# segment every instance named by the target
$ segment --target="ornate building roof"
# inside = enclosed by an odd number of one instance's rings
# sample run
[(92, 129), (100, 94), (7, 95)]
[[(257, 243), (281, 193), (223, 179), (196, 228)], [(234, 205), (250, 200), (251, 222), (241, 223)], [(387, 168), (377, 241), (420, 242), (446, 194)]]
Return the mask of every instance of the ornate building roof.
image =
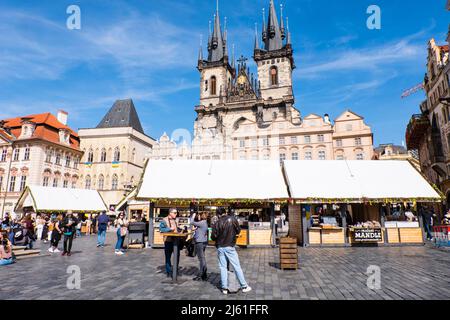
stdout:
[(61, 130), (65, 130), (70, 133), (70, 145), (72, 148), (79, 149), (79, 137), (71, 128), (58, 121), (56, 117), (50, 113), (43, 113), (41, 114), (29, 115), (21, 117), (12, 118), (3, 120), (3, 130), (6, 129), (6, 133), (13, 137), (16, 141), (21, 135), (23, 122), (29, 122), (35, 125), (35, 127), (31, 135), (27, 139), (40, 139), (61, 145), (59, 131)]
[(96, 128), (109, 128), (126, 127), (130, 127), (144, 134), (144, 130), (143, 129), (132, 99), (127, 99), (123, 100), (117, 100), (108, 112), (97, 126)]

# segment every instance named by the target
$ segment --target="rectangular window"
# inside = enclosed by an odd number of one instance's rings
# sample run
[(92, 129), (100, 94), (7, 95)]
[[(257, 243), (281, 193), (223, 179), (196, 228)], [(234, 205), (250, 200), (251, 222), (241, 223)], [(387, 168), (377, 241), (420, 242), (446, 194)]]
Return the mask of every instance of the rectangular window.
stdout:
[(305, 160), (312, 160), (312, 153), (311, 151), (307, 151), (306, 153), (305, 151)]
[(256, 139), (252, 139), (252, 147), (257, 147), (257, 140)]
[(25, 150), (24, 159), (24, 161), (28, 161), (30, 158), (30, 149), (28, 146)]
[(1, 158), (1, 162), (6, 162), (7, 152), (7, 148), (4, 148), (2, 151)]
[(353, 130), (352, 125), (353, 124), (347, 124), (346, 127), (346, 131), (352, 131)]
[(65, 180), (63, 182), (63, 188), (68, 188), (68, 182), (69, 181)]
[(12, 176), (10, 179), (9, 192), (14, 192), (15, 188), (16, 178), (15, 176)]
[(297, 144), (298, 142), (297, 141), (297, 137), (296, 136), (292, 136), (291, 139), (291, 144)]
[(20, 187), (20, 191), (23, 191), (24, 190), (26, 186), (26, 182), (27, 178), (26, 176), (22, 176), (21, 178)]
[(284, 137), (280, 137), (279, 140), (279, 144), (281, 145), (285, 145), (285, 138)]
[(53, 187), (56, 188), (58, 187), (58, 179), (56, 178), (54, 178), (53, 183)]
[(75, 158), (74, 161), (74, 169), (77, 169), (78, 167), (79, 162), (79, 158)]
[(13, 161), (19, 161), (20, 151), (20, 149), (15, 149), (14, 152), (13, 157)]
[(68, 154), (66, 157), (66, 161), (65, 166), (69, 168), (70, 166), (71, 158)]
[(46, 158), (45, 162), (50, 163), (51, 161), (52, 156), (52, 152), (48, 150), (46, 153)]
[(270, 158), (269, 154), (264, 154), (263, 157), (264, 160), (269, 160)]
[(311, 143), (311, 136), (306, 136), (304, 137), (305, 143), (309, 143), (307, 144)]
[(336, 146), (338, 147), (342, 147), (343, 143), (342, 145), (342, 139), (337, 139), (336, 142)]
[(361, 139), (362, 138), (358, 137), (356, 138), (355, 139), (355, 145), (360, 146), (362, 144)]
[(319, 151), (318, 153), (319, 157), (319, 160), (326, 160), (326, 155), (325, 151)]
[(264, 137), (262, 140), (263, 146), (269, 146), (269, 138), (268, 137)]
[(299, 156), (298, 153), (292, 153), (292, 160), (299, 160)]
[(252, 155), (252, 160), (258, 160), (258, 155)]
[(281, 163), (282, 162), (286, 160), (286, 154), (282, 153), (279, 155), (279, 159)]
[(324, 135), (318, 135), (318, 142), (324, 142)]
[(245, 146), (245, 140), (243, 139), (241, 140), (240, 141), (240, 148), (244, 148)]
[(74, 180), (72, 183), (72, 189), (75, 189), (76, 187), (76, 183)]
[(49, 182), (49, 176), (48, 178), (47, 176), (43, 178), (43, 186), (46, 187), (48, 186)]
[(60, 165), (61, 161), (61, 155), (62, 154), (58, 153), (56, 155), (55, 163), (56, 165)]
[(356, 157), (358, 161), (359, 160), (364, 160), (364, 156), (363, 153), (358, 153)]
[(335, 159), (340, 160), (344, 160), (344, 156), (342, 155), (337, 155), (337, 158)]
[(0, 193), (2, 191), (3, 185), (3, 176), (0, 176)]

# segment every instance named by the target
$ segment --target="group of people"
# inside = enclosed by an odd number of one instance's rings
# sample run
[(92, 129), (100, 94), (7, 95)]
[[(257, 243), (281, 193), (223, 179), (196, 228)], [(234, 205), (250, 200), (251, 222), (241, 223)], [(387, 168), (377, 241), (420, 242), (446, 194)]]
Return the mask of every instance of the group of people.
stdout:
[[(228, 212), (223, 208), (219, 208), (216, 216), (212, 221), (212, 230), (211, 239), (215, 242), (220, 270), (221, 278), (221, 289), (224, 295), (230, 293), (228, 278), (228, 274), (229, 264), (233, 267), (237, 279), (240, 285), (241, 291), (245, 293), (253, 290), (246, 282), (240, 263), (238, 254), (235, 247), (237, 237), (241, 231), (239, 223), (232, 211)], [(205, 253), (208, 242), (208, 229), (207, 216), (203, 213), (199, 215), (194, 213), (191, 218), (191, 225), (195, 230), (193, 238), (199, 263), (199, 274), (192, 280), (197, 281), (207, 281), (207, 265)], [(174, 238), (169, 235), (164, 237), (165, 261), (165, 269), (168, 277), (172, 277), (173, 269), (171, 259), (173, 254), (178, 254), (178, 263), (181, 247), (178, 247), (178, 252), (174, 253)], [(178, 233), (183, 231), (179, 227), (176, 219), (178, 214), (177, 209), (174, 208), (169, 210), (169, 215), (160, 222), (160, 233)]]

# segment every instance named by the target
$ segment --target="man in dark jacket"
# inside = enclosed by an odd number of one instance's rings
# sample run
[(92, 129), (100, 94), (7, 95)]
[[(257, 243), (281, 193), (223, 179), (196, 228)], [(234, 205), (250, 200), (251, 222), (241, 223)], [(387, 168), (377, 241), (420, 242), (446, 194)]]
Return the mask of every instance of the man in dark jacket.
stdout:
[(241, 287), (242, 292), (248, 292), (252, 290), (250, 286), (246, 283), (243, 272), (241, 268), (239, 258), (235, 248), (236, 239), (241, 230), (238, 222), (234, 215), (227, 215), (225, 210), (219, 211), (220, 217), (218, 221), (213, 225), (212, 236), (212, 240), (216, 242), (216, 244), (221, 275), (222, 292), (225, 294), (229, 294), (228, 287), (228, 276), (227, 261), (232, 265)]

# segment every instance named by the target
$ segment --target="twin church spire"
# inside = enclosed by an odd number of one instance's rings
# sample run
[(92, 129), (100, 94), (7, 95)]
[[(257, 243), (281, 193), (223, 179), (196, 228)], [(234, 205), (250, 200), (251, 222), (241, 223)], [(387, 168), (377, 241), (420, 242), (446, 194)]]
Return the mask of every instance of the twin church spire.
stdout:
[[(270, 0), (269, 15), (268, 14), (267, 26), (266, 23), (264, 9), (263, 10), (262, 38), (263, 46), (263, 50), (268, 51), (273, 51), (282, 49), (285, 45), (284, 42), (286, 39), (286, 44), (290, 44), (290, 34), (288, 24), (286, 21), (287, 28), (286, 29), (283, 17), (283, 8), (281, 5), (281, 11), (280, 24), (279, 21), (273, 0)], [(214, 16), (213, 28), (211, 31), (211, 21), (210, 21), (208, 41), (208, 54), (207, 61), (203, 61), (203, 51), (202, 44), (200, 44), (199, 57), (198, 56), (199, 64), (204, 62), (208, 63), (221, 62), (228, 63), (229, 59), (228, 55), (227, 36), (226, 18), (225, 17), (224, 30), (222, 33), (219, 11), (219, 0), (217, 0), (217, 7)], [(260, 50), (257, 32), (255, 29), (255, 50)], [(233, 53), (232, 61), (233, 69), (235, 64), (234, 59), (234, 51)]]

